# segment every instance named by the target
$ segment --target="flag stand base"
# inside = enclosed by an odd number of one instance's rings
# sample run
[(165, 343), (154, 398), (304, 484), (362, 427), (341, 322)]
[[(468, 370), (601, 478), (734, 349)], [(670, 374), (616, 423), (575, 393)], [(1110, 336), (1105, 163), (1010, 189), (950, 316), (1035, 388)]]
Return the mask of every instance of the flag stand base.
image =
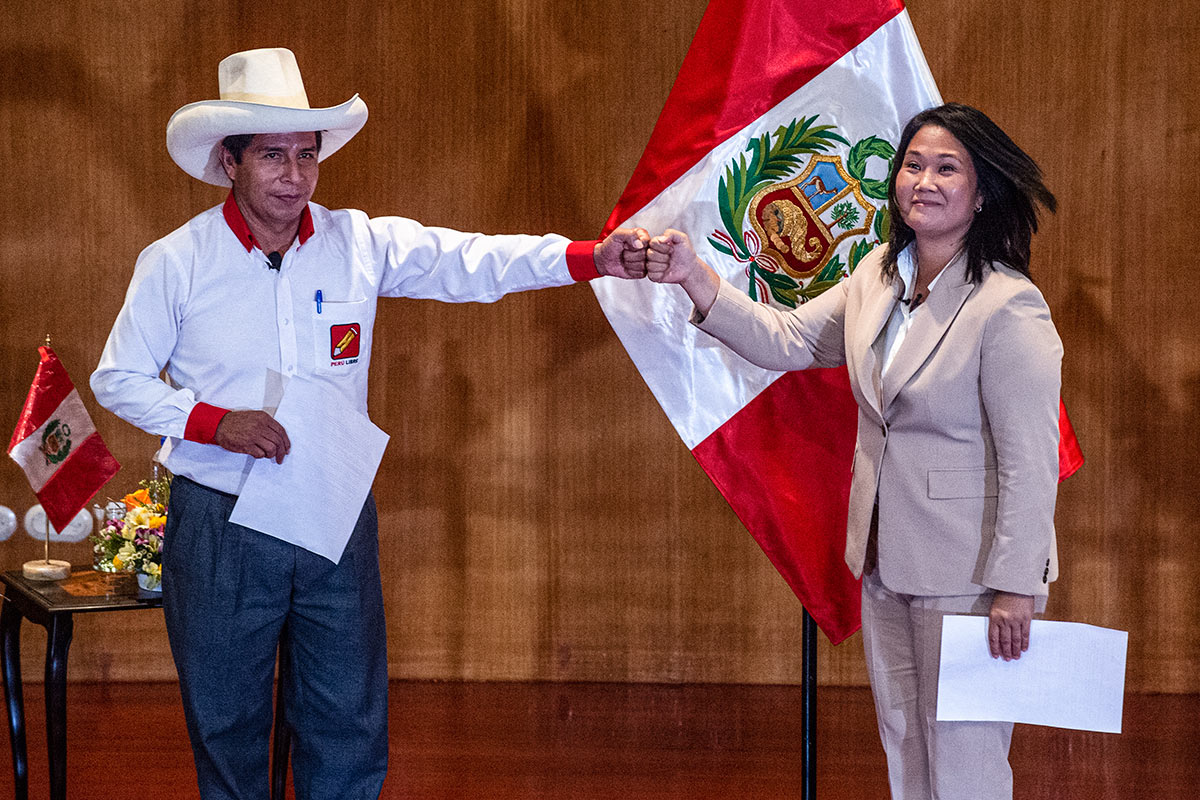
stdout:
[(64, 561), (43, 559), (25, 562), (22, 569), (23, 576), (29, 580), (48, 581), (66, 579), (71, 573), (71, 563)]

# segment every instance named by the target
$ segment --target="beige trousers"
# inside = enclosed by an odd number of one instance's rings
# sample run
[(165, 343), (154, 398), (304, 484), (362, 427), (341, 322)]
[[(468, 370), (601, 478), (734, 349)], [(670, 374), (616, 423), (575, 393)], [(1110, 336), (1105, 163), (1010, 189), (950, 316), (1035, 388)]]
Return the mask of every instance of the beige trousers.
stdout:
[(862, 577), (862, 627), (866, 662), (875, 702), (879, 732), (887, 759), (892, 800), (1012, 800), (1012, 775), (1008, 759), (1013, 724), (991, 722), (937, 722), (936, 707), (942, 617), (948, 614), (988, 614), (993, 594), (954, 596), (918, 596), (898, 594), (883, 586), (877, 570)]

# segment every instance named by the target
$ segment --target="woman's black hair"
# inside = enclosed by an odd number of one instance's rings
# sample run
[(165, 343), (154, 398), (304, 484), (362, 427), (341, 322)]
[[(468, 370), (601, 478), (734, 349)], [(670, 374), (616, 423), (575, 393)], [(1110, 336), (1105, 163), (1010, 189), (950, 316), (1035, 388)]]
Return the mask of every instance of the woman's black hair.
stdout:
[(1000, 128), (978, 109), (958, 103), (949, 103), (919, 112), (905, 125), (889, 177), (888, 188), (890, 235), (882, 266), (884, 280), (892, 281), (897, 273), (897, 257), (915, 238), (915, 233), (904, 221), (899, 211), (896, 194), (896, 181), (912, 138), (925, 125), (935, 125), (948, 131), (963, 145), (971, 157), (983, 202), (966, 235), (967, 274), (975, 284), (982, 280), (985, 268), (997, 261), (1029, 277), (1030, 241), (1038, 227), (1037, 208), (1039, 204), (1053, 213), (1056, 209), (1056, 199), (1043, 182), (1042, 172), (1034, 160), (1014, 143)]

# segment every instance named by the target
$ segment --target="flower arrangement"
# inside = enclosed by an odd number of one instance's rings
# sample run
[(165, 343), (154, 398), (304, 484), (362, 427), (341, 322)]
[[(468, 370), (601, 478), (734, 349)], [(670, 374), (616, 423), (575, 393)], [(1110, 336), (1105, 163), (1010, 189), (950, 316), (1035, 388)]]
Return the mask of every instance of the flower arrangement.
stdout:
[(92, 536), (98, 569), (105, 571), (131, 571), (146, 576), (141, 583), (146, 589), (157, 589), (161, 582), (161, 556), (169, 497), (169, 480), (165, 478), (141, 481), (139, 490), (125, 496), (122, 501), (125, 507), (125, 516), (107, 520), (96, 534)]

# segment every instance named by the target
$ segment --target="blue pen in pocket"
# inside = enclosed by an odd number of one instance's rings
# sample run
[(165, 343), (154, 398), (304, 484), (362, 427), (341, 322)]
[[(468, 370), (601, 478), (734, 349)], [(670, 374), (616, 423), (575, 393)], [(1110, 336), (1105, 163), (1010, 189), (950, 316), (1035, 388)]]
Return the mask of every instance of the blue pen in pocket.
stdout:
[(322, 313), (322, 309), (323, 295), (322, 291), (318, 289), (315, 294), (316, 312), (318, 315)]

